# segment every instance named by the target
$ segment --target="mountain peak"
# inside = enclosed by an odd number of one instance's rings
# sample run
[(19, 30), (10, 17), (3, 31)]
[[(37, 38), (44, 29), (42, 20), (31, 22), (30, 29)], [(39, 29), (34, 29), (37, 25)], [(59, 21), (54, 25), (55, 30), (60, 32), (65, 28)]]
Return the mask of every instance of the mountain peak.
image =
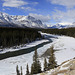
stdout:
[[(12, 27), (16, 25), (18, 27), (24, 27), (37, 28), (45, 28), (45, 27), (41, 20), (37, 20), (37, 19), (29, 15), (27, 16), (15, 15), (17, 16), (12, 16), (5, 13), (0, 12), (0, 26), (8, 26), (6, 27), (11, 26), (9, 27), (13, 26)], [(13, 24), (13, 25), (12, 26), (12, 24)]]

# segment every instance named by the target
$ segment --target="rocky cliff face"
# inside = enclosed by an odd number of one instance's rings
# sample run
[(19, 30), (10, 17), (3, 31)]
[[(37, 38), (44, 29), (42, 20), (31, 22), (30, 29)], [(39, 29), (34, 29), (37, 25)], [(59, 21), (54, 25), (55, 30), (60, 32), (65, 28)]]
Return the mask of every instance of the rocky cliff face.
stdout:
[(64, 62), (58, 67), (45, 72), (38, 74), (36, 75), (75, 75), (75, 59), (72, 59)]

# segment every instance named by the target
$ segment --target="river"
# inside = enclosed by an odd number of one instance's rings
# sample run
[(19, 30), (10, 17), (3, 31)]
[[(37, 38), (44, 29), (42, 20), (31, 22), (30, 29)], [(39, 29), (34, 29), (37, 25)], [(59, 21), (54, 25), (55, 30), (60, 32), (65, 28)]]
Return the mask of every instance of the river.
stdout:
[(0, 60), (11, 57), (13, 57), (25, 54), (29, 53), (35, 50), (36, 49), (37, 49), (47, 44), (52, 42), (53, 41), (49, 38), (56, 38), (51, 36), (45, 35), (44, 36), (46, 40), (50, 40), (49, 41), (45, 42), (42, 43), (32, 47), (24, 49), (22, 49), (15, 51), (9, 52), (11, 51), (4, 53), (0, 54)]

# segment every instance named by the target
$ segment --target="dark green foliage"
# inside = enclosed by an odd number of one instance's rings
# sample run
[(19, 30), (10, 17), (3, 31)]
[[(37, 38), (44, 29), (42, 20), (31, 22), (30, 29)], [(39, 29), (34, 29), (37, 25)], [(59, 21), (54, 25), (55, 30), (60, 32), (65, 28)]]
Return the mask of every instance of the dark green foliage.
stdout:
[(29, 68), (27, 63), (26, 71), (26, 75), (29, 75)]
[(0, 27), (0, 48), (8, 47), (20, 45), (28, 43), (34, 41), (38, 38), (40, 39), (41, 38), (41, 34), (37, 32), (39, 31), (37, 29), (27, 28), (23, 29), (25, 28), (4, 28)]
[(55, 62), (55, 57), (53, 47), (53, 45), (50, 49), (50, 55), (49, 60), (48, 69), (52, 69), (56, 67), (57, 65), (56, 60)]
[(17, 75), (21, 75), (20, 74), (18, 67), (18, 64), (16, 67), (16, 71)]
[(31, 67), (31, 74), (34, 74), (41, 73), (41, 66), (40, 62), (38, 58), (37, 50), (36, 49), (33, 57), (33, 63)]
[(44, 62), (44, 71), (46, 71), (48, 67), (47, 61), (45, 57)]
[(75, 37), (75, 28), (68, 28), (66, 29), (42, 29), (42, 32), (53, 34), (64, 35)]

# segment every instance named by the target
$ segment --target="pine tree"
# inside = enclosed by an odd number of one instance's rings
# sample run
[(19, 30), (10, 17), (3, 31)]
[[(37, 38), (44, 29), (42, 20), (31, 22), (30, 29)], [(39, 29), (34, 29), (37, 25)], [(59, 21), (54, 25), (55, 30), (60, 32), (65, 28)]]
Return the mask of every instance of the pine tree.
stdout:
[(18, 70), (18, 66), (17, 64), (16, 69), (17, 75), (20, 75), (19, 68)]
[(35, 74), (40, 73), (41, 73), (41, 68), (40, 61), (38, 59), (38, 54), (36, 49), (33, 56), (33, 63), (31, 69), (31, 73)]
[(50, 48), (50, 55), (49, 60), (48, 69), (52, 69), (56, 67), (57, 65), (56, 60), (55, 62), (55, 58), (53, 46)]
[(29, 70), (28, 63), (26, 68), (27, 70), (26, 71), (26, 75), (29, 75)]
[(38, 58), (38, 54), (36, 49), (33, 56), (33, 62), (37, 62)]
[(22, 70), (22, 65), (21, 68), (21, 75), (23, 75)]
[(44, 62), (44, 71), (46, 71), (48, 67), (47, 66), (47, 62), (45, 57)]

